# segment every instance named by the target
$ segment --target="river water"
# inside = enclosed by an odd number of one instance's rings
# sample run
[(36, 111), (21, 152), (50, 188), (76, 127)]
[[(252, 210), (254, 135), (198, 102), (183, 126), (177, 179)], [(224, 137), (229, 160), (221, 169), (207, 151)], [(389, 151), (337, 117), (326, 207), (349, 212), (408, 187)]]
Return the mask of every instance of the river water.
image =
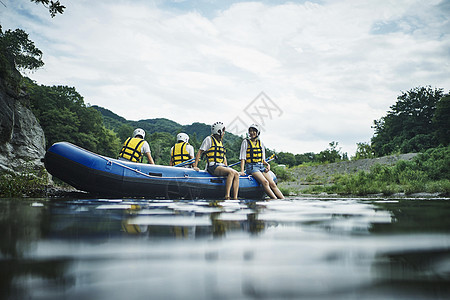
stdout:
[(284, 200), (268, 201), (192, 201), (125, 199), (0, 199), (0, 273), (0, 298), (11, 299), (392, 299), (450, 299), (450, 198), (369, 198), (297, 197)]

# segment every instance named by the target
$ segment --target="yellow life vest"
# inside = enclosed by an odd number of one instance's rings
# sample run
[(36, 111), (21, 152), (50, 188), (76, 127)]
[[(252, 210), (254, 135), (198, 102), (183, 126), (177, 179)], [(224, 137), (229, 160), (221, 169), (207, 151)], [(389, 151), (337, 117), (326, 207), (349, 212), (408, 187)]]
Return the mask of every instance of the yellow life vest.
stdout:
[(188, 144), (185, 142), (180, 142), (176, 144), (175, 144), (172, 151), (171, 156), (173, 164), (173, 165), (177, 165), (181, 163), (190, 159), (190, 157), (189, 153), (186, 148)]
[(143, 147), (144, 140), (139, 138), (128, 138), (124, 143), (124, 144), (119, 154), (119, 157), (122, 157), (129, 160), (133, 162), (141, 162), (142, 160), (143, 154), (141, 151), (142, 145)]
[(212, 134), (211, 137), (212, 145), (206, 152), (206, 157), (208, 162), (223, 163), (224, 161), (224, 157), (226, 152), (224, 147), (222, 141), (218, 141)]
[(263, 157), (262, 154), (262, 149), (261, 144), (259, 139), (254, 142), (256, 143), (254, 143), (249, 139), (247, 139), (247, 146), (246, 159), (246, 163), (253, 163), (262, 162)]

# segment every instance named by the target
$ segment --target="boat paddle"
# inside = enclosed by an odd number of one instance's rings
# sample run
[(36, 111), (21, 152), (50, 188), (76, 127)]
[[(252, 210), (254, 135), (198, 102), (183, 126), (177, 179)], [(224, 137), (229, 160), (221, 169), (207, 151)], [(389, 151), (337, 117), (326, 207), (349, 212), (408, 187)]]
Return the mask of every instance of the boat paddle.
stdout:
[[(268, 159), (267, 157), (266, 162), (269, 162), (277, 158), (275, 154), (272, 154)], [(240, 164), (240, 161), (237, 162), (232, 164), (227, 167), (232, 167), (236, 165)]]
[(193, 164), (195, 162), (195, 158), (192, 158), (188, 160), (181, 163), (177, 165), (174, 166), (176, 167), (182, 167), (186, 165)]
[[(175, 166), (176, 167), (184, 167), (182, 166), (193, 164), (195, 162), (195, 158), (192, 158), (188, 160)], [(267, 157), (266, 162), (269, 162), (277, 158), (275, 154), (272, 154), (268, 159)], [(227, 167), (232, 167), (236, 165), (240, 164), (240, 161), (237, 162), (232, 164)]]

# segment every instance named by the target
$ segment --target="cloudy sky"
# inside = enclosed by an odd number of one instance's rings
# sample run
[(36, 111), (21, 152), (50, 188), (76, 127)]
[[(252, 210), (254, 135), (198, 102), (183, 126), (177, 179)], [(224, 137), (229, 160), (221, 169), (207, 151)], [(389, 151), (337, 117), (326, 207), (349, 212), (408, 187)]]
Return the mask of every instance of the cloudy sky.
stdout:
[(59, 0), (67, 7), (64, 14), (51, 18), (46, 9), (27, 0), (0, 0), (0, 23), (4, 30), (23, 28), (43, 53), (44, 67), (28, 75), (39, 84), (74, 86), (89, 104), (102, 106), (129, 120), (167, 118), (182, 124), (224, 122), (230, 131), (237, 133), (250, 123), (259, 123), (264, 129), (261, 136), (268, 148), (295, 153), (320, 152), (332, 141), (337, 141), (344, 152), (354, 156), (357, 142), (369, 142), (373, 134), (373, 121), (383, 116), (401, 93), (419, 86), (443, 88), (447, 93), (450, 87), (450, 0), (444, 0), (314, 0), (308, 1), (166, 0)]

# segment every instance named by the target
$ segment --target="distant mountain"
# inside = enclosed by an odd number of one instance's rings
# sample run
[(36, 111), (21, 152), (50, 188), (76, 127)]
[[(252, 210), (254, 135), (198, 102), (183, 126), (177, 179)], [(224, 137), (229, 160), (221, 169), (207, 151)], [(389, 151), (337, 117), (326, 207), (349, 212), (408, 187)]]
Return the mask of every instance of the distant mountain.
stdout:
[(124, 118), (120, 116), (105, 108), (94, 105), (91, 107), (93, 108), (100, 112), (104, 118), (105, 117), (109, 118), (122, 122), (126, 122), (128, 121)]
[[(105, 108), (94, 105), (92, 107), (101, 113), (106, 127), (116, 132), (119, 132), (120, 127), (124, 125), (128, 125), (134, 128), (138, 127), (144, 129), (149, 134), (157, 132), (165, 132), (174, 135), (180, 132), (186, 132), (191, 138), (194, 137), (200, 142), (207, 136), (211, 134), (210, 125), (198, 122), (195, 122), (189, 125), (182, 125), (174, 121), (164, 118), (147, 119), (136, 121), (131, 121), (124, 118)], [(225, 142), (234, 143), (240, 142), (241, 138), (233, 134), (229, 133), (225, 136)]]
[(172, 134), (176, 134), (183, 126), (173, 121), (163, 118), (150, 119), (135, 121), (127, 120), (124, 118), (105, 108), (94, 105), (93, 108), (100, 112), (103, 118), (106, 127), (115, 131), (118, 132), (119, 128), (124, 125), (128, 125), (135, 128), (139, 127), (145, 130), (147, 134), (151, 134), (157, 132), (166, 132)]

